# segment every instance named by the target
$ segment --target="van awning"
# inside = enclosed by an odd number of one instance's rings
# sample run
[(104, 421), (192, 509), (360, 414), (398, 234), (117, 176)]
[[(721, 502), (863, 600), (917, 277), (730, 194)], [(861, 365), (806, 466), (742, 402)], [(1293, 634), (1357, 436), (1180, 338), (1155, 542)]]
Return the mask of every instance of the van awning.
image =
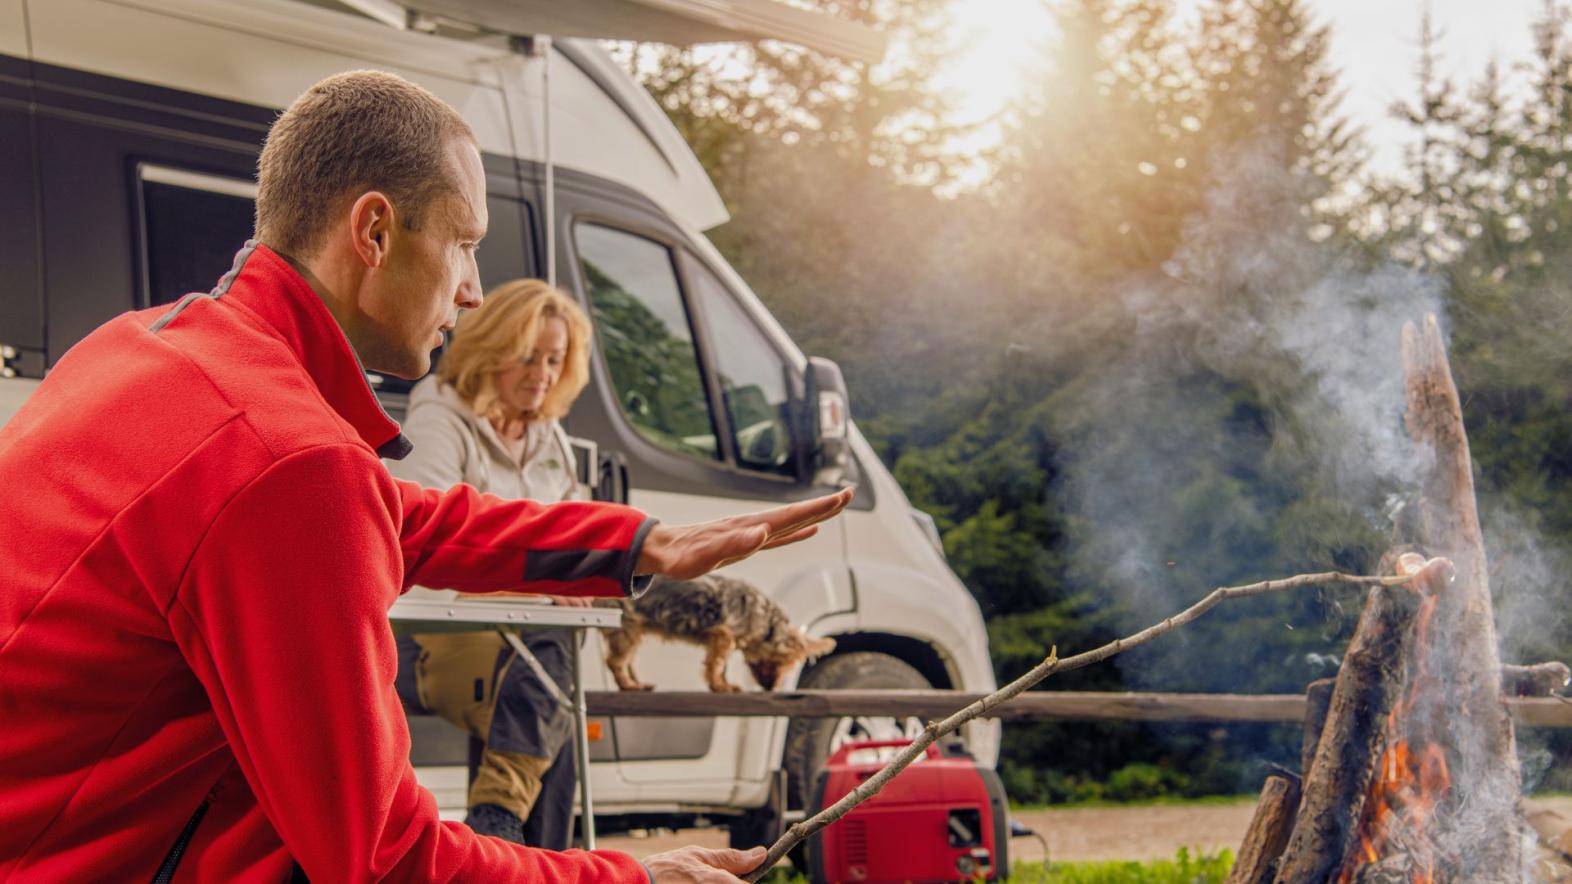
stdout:
[(769, 39), (800, 45), (823, 53), (872, 63), (883, 58), (886, 36), (870, 27), (818, 12), (792, 7), (779, 0), (516, 0), (369, 0), (342, 0), (360, 9), (368, 5), (395, 6), (511, 34), (650, 41), (681, 45), (714, 42), (747, 42)]

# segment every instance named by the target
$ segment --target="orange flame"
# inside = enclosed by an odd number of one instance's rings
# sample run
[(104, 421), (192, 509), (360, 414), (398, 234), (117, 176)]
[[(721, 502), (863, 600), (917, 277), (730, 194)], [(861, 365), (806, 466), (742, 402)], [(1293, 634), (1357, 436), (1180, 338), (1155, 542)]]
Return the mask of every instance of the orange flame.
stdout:
[(1417, 613), (1414, 641), (1416, 666), (1405, 694), (1389, 714), (1386, 731), (1389, 740), (1380, 757), (1367, 799), (1359, 836), (1361, 842), (1353, 861), (1341, 871), (1338, 884), (1349, 884), (1360, 867), (1380, 862), (1384, 857), (1402, 852), (1410, 864), (1413, 884), (1435, 884), (1436, 864), (1430, 830), (1436, 808), (1450, 790), (1451, 778), (1442, 744), (1416, 732), (1415, 707), (1422, 703), (1436, 703), (1440, 697), (1438, 681), (1427, 665), (1431, 629), (1441, 589), (1450, 577), (1451, 562), (1435, 559), (1425, 561), (1417, 556), (1404, 556), (1399, 563), (1399, 573), (1415, 576), (1410, 584), (1424, 595)]

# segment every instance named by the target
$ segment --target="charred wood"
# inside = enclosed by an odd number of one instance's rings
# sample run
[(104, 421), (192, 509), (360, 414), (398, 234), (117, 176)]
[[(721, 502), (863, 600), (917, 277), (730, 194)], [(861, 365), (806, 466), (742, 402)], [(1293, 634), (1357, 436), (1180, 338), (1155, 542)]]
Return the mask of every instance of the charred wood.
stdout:
[(1296, 822), (1274, 879), (1279, 884), (1327, 881), (1358, 841), (1357, 822), (1361, 817), (1372, 772), (1381, 754), (1387, 718), (1402, 696), (1406, 652), (1417, 607), (1416, 594), (1404, 588), (1380, 587), (1372, 588), (1332, 690), (1312, 763), (1306, 771)]
[(1292, 830), (1300, 797), (1299, 784), (1291, 778), (1282, 776), (1270, 776), (1265, 781), (1255, 812), (1226, 884), (1270, 884), (1276, 871), (1277, 863)]

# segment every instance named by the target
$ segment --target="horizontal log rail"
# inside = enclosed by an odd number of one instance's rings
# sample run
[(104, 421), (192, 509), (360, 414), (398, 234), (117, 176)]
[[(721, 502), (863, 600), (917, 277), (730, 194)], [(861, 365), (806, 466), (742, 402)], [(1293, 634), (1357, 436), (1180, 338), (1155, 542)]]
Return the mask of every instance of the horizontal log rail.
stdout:
[[(718, 693), (657, 690), (653, 692), (586, 692), (586, 701), (590, 715), (642, 717), (702, 717), (725, 716), (821, 718), (848, 716), (888, 716), (939, 719), (981, 698), (983, 694), (938, 690), (811, 690), (772, 692)], [(1300, 694), (1239, 695), (1235, 694), (1065, 692), (1027, 692), (992, 709), (990, 716), (1006, 721), (1050, 720), (1106, 720), (1210, 722), (1302, 722), (1306, 698)], [(1525, 727), (1572, 728), (1572, 699), (1554, 697), (1506, 698), (1517, 725)]]

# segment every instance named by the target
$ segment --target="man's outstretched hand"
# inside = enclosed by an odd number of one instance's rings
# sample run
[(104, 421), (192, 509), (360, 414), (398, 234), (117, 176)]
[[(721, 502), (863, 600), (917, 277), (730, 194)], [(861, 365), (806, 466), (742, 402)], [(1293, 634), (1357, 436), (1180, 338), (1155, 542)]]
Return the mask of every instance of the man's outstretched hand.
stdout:
[(653, 876), (655, 884), (719, 884), (740, 881), (738, 876), (756, 868), (766, 857), (765, 847), (756, 847), (746, 851), (731, 849), (711, 849), (689, 846), (649, 856), (644, 862)]
[(806, 539), (817, 532), (817, 524), (840, 513), (853, 498), (853, 490), (849, 488), (834, 494), (745, 515), (685, 526), (655, 525), (646, 537), (636, 569), (637, 573), (663, 575), (676, 579), (690, 579), (745, 558), (761, 550), (774, 548)]

